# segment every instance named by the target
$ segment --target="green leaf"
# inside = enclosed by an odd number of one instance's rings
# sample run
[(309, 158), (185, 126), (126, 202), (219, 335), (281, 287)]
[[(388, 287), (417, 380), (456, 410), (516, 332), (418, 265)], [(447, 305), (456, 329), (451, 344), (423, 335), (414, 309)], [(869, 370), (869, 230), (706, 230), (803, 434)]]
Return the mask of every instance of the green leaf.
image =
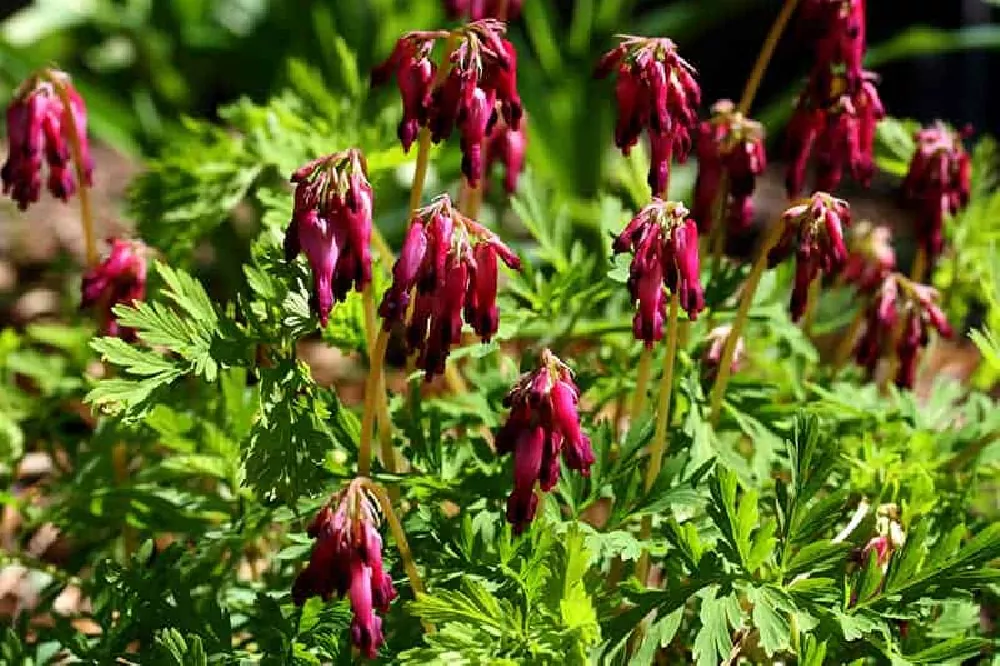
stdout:
[(934, 664), (961, 663), (980, 656), (982, 652), (988, 648), (989, 642), (984, 639), (974, 638), (955, 637), (932, 646), (915, 654), (906, 655), (906, 659), (913, 664)]
[(843, 562), (851, 547), (849, 543), (835, 543), (829, 540), (823, 540), (808, 544), (798, 550), (785, 567), (785, 577), (792, 577), (805, 573), (817, 574), (822, 573)]
[(718, 597), (719, 587), (714, 585), (703, 592), (699, 616), (701, 627), (696, 636), (692, 651), (696, 663), (703, 666), (718, 664), (728, 658), (733, 648), (731, 628), (740, 627), (742, 614), (738, 597), (734, 591), (723, 597)]
[(772, 587), (765, 586), (761, 587), (750, 587), (746, 590), (748, 599), (753, 605), (751, 616), (752, 623), (758, 629), (760, 637), (760, 644), (768, 656), (772, 657), (776, 653), (790, 649), (791, 645), (788, 614), (796, 610), (792, 600), (784, 593)]

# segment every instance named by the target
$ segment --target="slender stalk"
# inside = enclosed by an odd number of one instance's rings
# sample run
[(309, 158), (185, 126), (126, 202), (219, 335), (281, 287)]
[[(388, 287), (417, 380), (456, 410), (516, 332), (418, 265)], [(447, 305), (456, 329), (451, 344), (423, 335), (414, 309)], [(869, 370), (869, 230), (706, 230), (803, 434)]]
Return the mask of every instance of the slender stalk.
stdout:
[[(419, 207), (421, 200), (428, 170), (431, 141), (431, 133), (429, 128), (423, 126), (418, 135), (416, 165), (409, 200), (409, 209), (411, 213)], [(450, 70), (449, 59), (458, 39), (458, 35), (452, 34), (447, 40), (443, 57), (431, 86), (436, 87), (444, 82)]]
[(817, 277), (810, 284), (807, 294), (807, 299), (805, 311), (803, 314), (801, 329), (804, 335), (810, 337), (815, 318), (815, 314), (818, 303), (821, 287), (821, 278)]
[(631, 425), (635, 425), (639, 420), (645, 410), (647, 399), (647, 388), (651, 374), (652, 358), (653, 352), (649, 346), (644, 345), (640, 356), (636, 381), (636, 388), (631, 407), (630, 417), (631, 421)]
[(757, 258), (742, 290), (739, 307), (723, 349), (719, 364), (717, 377), (711, 393), (710, 404), (710, 420), (713, 425), (717, 425), (720, 415), (722, 400), (731, 372), (731, 365), (737, 342), (742, 334), (756, 290), (767, 264), (768, 253), (779, 240), (784, 229), (784, 222), (779, 220), (770, 229), (761, 247)]
[[(391, 419), (388, 408), (388, 402), (384, 369), (384, 363), (382, 363), (383, 368), (376, 379), (377, 384), (375, 388), (375, 407), (382, 463), (389, 472), (394, 473), (398, 471), (396, 452), (392, 443)], [(364, 311), (367, 341), (369, 348), (374, 351), (378, 345), (379, 333), (373, 294), (369, 293), (363, 293)]]
[(889, 392), (889, 385), (894, 381), (899, 368), (899, 359), (896, 351), (900, 340), (904, 334), (906, 323), (906, 317), (898, 317), (896, 322), (892, 330), (888, 348), (888, 362), (884, 374), (878, 379), (878, 387), (880, 395), (887, 396)]
[(713, 214), (713, 225), (709, 235), (709, 248), (711, 252), (711, 275), (713, 280), (718, 273), (725, 245), (725, 233), (724, 222), (728, 197), (729, 182), (728, 173), (724, 168), (720, 181)]
[(834, 356), (832, 366), (832, 371), (834, 379), (844, 366), (853, 350), (856, 338), (864, 323), (865, 319), (865, 312), (866, 308), (862, 306), (855, 316), (846, 332), (837, 347)]
[[(359, 449), (358, 470), (359, 476), (368, 476), (370, 472), (371, 458), (371, 447), (375, 417), (379, 402), (384, 400), (384, 393), (379, 389), (384, 385), (382, 377), (384, 360), (389, 338), (388, 334), (380, 328), (376, 335), (374, 328), (374, 300), (371, 283), (361, 292), (365, 303), (366, 319), (369, 330), (369, 339), (374, 338), (374, 343), (370, 348), (370, 366), (365, 385), (365, 395)], [(392, 426), (387, 422), (383, 426), (387, 428)], [(390, 461), (384, 460), (387, 465)]]
[[(662, 462), (666, 449), (667, 432), (670, 419), (670, 410), (678, 335), (679, 307), (679, 295), (677, 291), (672, 294), (668, 321), (667, 344), (659, 391), (656, 426), (645, 478), (645, 488), (647, 492), (652, 488), (662, 468)], [(645, 586), (649, 569), (649, 553), (644, 550), (637, 565), (637, 574), (641, 582)], [(640, 539), (648, 539), (652, 529), (652, 517), (648, 515), (641, 520)]]
[(768, 65), (772, 58), (778, 43), (798, 3), (798, 0), (786, 0), (769, 31), (750, 76), (747, 81), (742, 94), (738, 108), (740, 112), (746, 115), (751, 107)]
[(914, 260), (910, 276), (912, 281), (918, 283), (922, 283), (928, 268), (928, 257), (926, 251), (923, 247), (918, 247)]
[(69, 145), (77, 182), (77, 193), (80, 204), (81, 220), (85, 244), (86, 262), (89, 267), (97, 264), (98, 258), (89, 188), (87, 182), (79, 131), (75, 116), (72, 112), (71, 100), (62, 80), (50, 70), (46, 69), (42, 72), (41, 76), (52, 85), (55, 92), (66, 111), (64, 115), (68, 125)]

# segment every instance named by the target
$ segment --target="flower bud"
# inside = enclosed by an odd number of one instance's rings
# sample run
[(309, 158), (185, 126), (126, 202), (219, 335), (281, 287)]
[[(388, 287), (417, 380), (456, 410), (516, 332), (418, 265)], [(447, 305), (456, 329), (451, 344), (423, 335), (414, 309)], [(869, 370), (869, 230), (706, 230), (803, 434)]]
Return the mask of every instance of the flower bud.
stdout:
[(119, 239), (108, 239), (112, 249), (104, 261), (88, 270), (83, 276), (81, 290), (81, 308), (96, 308), (98, 312), (100, 330), (103, 335), (117, 337), (127, 340), (135, 339), (135, 329), (119, 327), (113, 309), (117, 305), (130, 305), (145, 298), (146, 270), (145, 246), (139, 241), (131, 241)]
[[(726, 324), (714, 328), (707, 334), (702, 353), (702, 362), (705, 369), (705, 380), (714, 381), (720, 364), (724, 348), (732, 329), (732, 325)], [(745, 339), (741, 336), (736, 341), (730, 367), (731, 374), (735, 374), (741, 368), (746, 352)]]
[(848, 256), (842, 274), (844, 281), (855, 285), (859, 291), (870, 292), (878, 288), (887, 275), (896, 268), (895, 252), (891, 244), (891, 231), (886, 227), (874, 227), (866, 222), (861, 222), (854, 230), (850, 237)]

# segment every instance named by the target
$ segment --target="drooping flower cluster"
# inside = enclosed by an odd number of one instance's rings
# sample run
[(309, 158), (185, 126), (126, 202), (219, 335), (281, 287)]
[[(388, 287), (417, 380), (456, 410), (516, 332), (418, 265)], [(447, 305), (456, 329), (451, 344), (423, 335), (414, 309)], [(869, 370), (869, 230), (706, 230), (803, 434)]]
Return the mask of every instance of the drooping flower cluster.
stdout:
[(514, 461), (513, 488), (507, 502), (506, 517), (518, 534), (534, 519), (538, 501), (535, 489), (536, 481), (542, 492), (549, 492), (558, 482), (560, 474), (560, 453), (568, 468), (588, 477), (595, 460), (589, 438), (581, 430), (578, 408), (579, 391), (574, 382), (571, 370), (547, 349), (541, 352), (539, 368), (521, 376), (505, 398), (504, 403), (511, 410), (507, 421), (496, 434), (496, 449), (499, 454), (512, 454)]
[(971, 179), (971, 161), (962, 144), (962, 136), (939, 122), (930, 127), (919, 130), (915, 136), (917, 147), (902, 185), (904, 195), (916, 208), (916, 231), (917, 241), (932, 261), (939, 256), (943, 248), (943, 226), (946, 216), (955, 214), (969, 202)]
[(846, 201), (834, 197), (824, 192), (817, 192), (805, 203), (791, 207), (782, 216), (783, 233), (776, 246), (769, 252), (769, 262), (771, 266), (778, 264), (794, 251), (796, 256), (796, 269), (790, 305), (791, 319), (798, 322), (806, 310), (810, 284), (819, 277), (820, 272), (830, 274), (838, 271), (846, 264), (847, 252), (844, 240), (844, 227), (851, 225), (850, 209)]
[(654, 198), (652, 202), (639, 211), (614, 241), (615, 253), (632, 252), (634, 256), (631, 263), (628, 287), (631, 297), (638, 305), (633, 321), (633, 335), (648, 346), (663, 338), (663, 325), (667, 315), (667, 295), (663, 288), (678, 294), (680, 307), (686, 311), (691, 319), (695, 319), (705, 304), (701, 282), (697, 224), (683, 204)]
[(786, 180), (789, 197), (797, 196), (805, 184), (807, 164), (811, 156), (815, 159), (815, 190), (835, 191), (845, 172), (864, 187), (869, 185), (874, 172), (873, 149), (876, 124), (885, 114), (875, 83), (876, 76), (861, 69), (865, 48), (865, 0), (813, 0), (803, 5), (803, 16), (812, 31), (811, 40), (815, 47), (815, 59), (808, 82), (799, 98), (787, 131), (790, 160)]
[[(706, 336), (705, 343), (702, 353), (702, 362), (705, 369), (704, 376), (705, 381), (713, 381), (717, 375), (725, 345), (732, 330), (731, 323), (714, 327)], [(736, 341), (730, 366), (731, 373), (735, 374), (741, 368), (746, 352), (745, 339), (741, 335)]]
[(442, 195), (427, 206), (414, 212), (399, 256), (393, 268), (393, 281), (383, 298), (379, 309), (387, 332), (396, 324), (405, 321), (413, 292), (412, 313), (406, 326), (406, 342), (409, 353), (418, 353), (417, 365), (426, 372), (428, 380), (443, 371), (451, 347), (460, 341), (463, 318), (483, 341), (489, 341), (498, 329), (499, 315), (496, 303), (498, 272), (498, 258), (515, 271), (520, 268), (520, 258), (492, 232), (460, 213), (447, 195)]
[(953, 330), (937, 303), (938, 292), (930, 286), (915, 283), (894, 272), (886, 278), (868, 307), (865, 316), (865, 329), (855, 348), (855, 357), (859, 365), (865, 367), (874, 376), (880, 358), (896, 355), (899, 363), (895, 383), (902, 388), (912, 388), (915, 381), (918, 351), (929, 342), (929, 332), (932, 327), (945, 337), (951, 337)]
[(884, 226), (874, 226), (864, 220), (852, 229), (848, 242), (848, 257), (842, 272), (842, 276), (845, 282), (856, 286), (859, 291), (869, 293), (878, 288), (882, 282), (896, 267), (896, 257), (891, 242), (891, 230)]
[(465, 18), (471, 20), (477, 20), (489, 18), (501, 20), (514, 20), (519, 16), (523, 0), (445, 0), (444, 4), (447, 15), (453, 19)]
[(390, 577), (383, 567), (382, 540), (377, 528), (379, 514), (364, 487), (364, 479), (356, 479), (320, 510), (306, 531), (315, 541), (308, 565), (297, 576), (292, 589), (294, 603), (301, 606), (309, 597), (318, 596), (328, 601), (333, 596), (349, 596), (353, 618), (351, 626), (351, 641), (365, 657), (374, 659), (383, 643), (382, 620), (375, 611), (386, 613), (397, 594)]
[(670, 162), (672, 157), (684, 162), (691, 147), (691, 133), (697, 125), (701, 92), (693, 74), (693, 68), (677, 54), (675, 45), (670, 39), (624, 36), (620, 45), (603, 56), (596, 69), (595, 75), (602, 79), (617, 69), (616, 93), (618, 117), (615, 135), (615, 144), (626, 156), (638, 141), (643, 131), (647, 130), (652, 159), (647, 180), (655, 196), (665, 195), (669, 177)]
[(135, 329), (120, 326), (113, 311), (114, 305), (130, 305), (145, 298), (147, 267), (145, 247), (141, 242), (119, 239), (109, 239), (110, 253), (104, 261), (88, 270), (83, 277), (81, 292), (81, 307), (97, 309), (100, 330), (103, 335), (118, 337), (127, 340), (135, 339)]
[[(71, 146), (75, 141), (80, 149), (85, 185), (89, 187), (92, 183), (93, 162), (90, 154), (87, 136), (87, 113), (84, 101), (72, 85), (68, 73), (47, 69), (43, 74), (33, 76), (18, 88), (7, 110), (8, 156), (0, 172), (3, 184), (3, 193), (15, 200), (22, 211), (40, 197), (43, 159), (48, 165), (47, 187), (53, 196), (65, 201), (74, 194), (78, 185), (70, 164), (72, 154)], [(68, 101), (68, 106), (60, 96), (57, 85)]]
[(487, 139), (486, 152), (486, 174), (489, 174), (493, 164), (498, 163), (504, 166), (504, 188), (508, 194), (513, 194), (516, 190), (519, 177), (524, 170), (527, 145), (527, 139), (525, 129), (527, 117), (523, 117), (517, 129), (512, 129), (502, 118), (496, 123)]
[(313, 274), (314, 287), (312, 307), (325, 327), (334, 303), (345, 299), (352, 286), (361, 292), (371, 279), (371, 258), (370, 245), (374, 199), (372, 189), (367, 179), (364, 157), (358, 149), (350, 149), (314, 160), (293, 173), (290, 181), (296, 184), (293, 215), (284, 240), (286, 259), (291, 262), (301, 251), (305, 253)]
[(397, 130), (405, 151), (415, 142), (421, 126), (429, 128), (434, 143), (447, 139), (457, 126), (461, 139), (462, 171), (471, 186), (477, 186), (484, 169), (483, 145), (500, 116), (512, 130), (518, 130), (523, 111), (516, 80), (517, 56), (513, 44), (503, 37), (506, 25), (490, 18), (473, 22), (451, 34), (454, 48), (448, 56), (448, 71), (440, 77), (430, 55), (437, 40), (450, 36), (447, 32), (410, 32), (400, 38), (389, 58), (372, 72), (372, 81), (377, 85), (395, 75), (403, 101), (403, 117)]
[(702, 234), (712, 228), (716, 202), (724, 175), (727, 181), (728, 200), (726, 204), (726, 219), (729, 230), (735, 233), (745, 232), (751, 224), (753, 211), (752, 198), (757, 178), (766, 168), (766, 157), (763, 140), (764, 134), (761, 124), (744, 117), (730, 100), (720, 100), (713, 105), (711, 118), (701, 123), (696, 134), (695, 147), (698, 160), (698, 170), (694, 195), (693, 216), (698, 221)]

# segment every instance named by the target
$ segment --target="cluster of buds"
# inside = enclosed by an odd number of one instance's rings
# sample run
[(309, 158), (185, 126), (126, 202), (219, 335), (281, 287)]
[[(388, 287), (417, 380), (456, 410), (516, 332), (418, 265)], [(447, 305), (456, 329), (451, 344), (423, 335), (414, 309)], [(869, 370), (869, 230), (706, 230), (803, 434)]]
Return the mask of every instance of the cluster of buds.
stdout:
[(574, 382), (571, 370), (547, 349), (542, 351), (538, 369), (521, 376), (505, 398), (504, 405), (511, 409), (508, 419), (496, 434), (496, 448), (499, 454), (512, 453), (514, 461), (513, 488), (507, 503), (506, 517), (517, 534), (534, 519), (538, 501), (534, 488), (537, 481), (542, 492), (547, 492), (555, 486), (560, 476), (560, 452), (568, 468), (587, 476), (595, 460), (589, 439), (581, 430), (578, 409), (579, 390)]
[(667, 315), (667, 298), (664, 287), (679, 297), (679, 304), (693, 321), (705, 306), (701, 282), (697, 224), (683, 204), (654, 197), (652, 202), (638, 212), (615, 239), (613, 246), (615, 253), (633, 252), (628, 285), (631, 298), (639, 304), (633, 320), (633, 331), (635, 338), (650, 346), (663, 337), (663, 325)]
[(48, 166), (47, 187), (53, 196), (65, 201), (75, 193), (77, 185), (70, 163), (72, 155), (71, 146), (77, 146), (82, 164), (76, 166), (82, 170), (85, 186), (91, 186), (93, 165), (87, 137), (87, 114), (84, 101), (72, 85), (68, 74), (52, 69), (30, 78), (16, 90), (7, 111), (8, 157), (0, 172), (4, 194), (10, 196), (22, 211), (39, 200), (43, 157)]
[(405, 320), (411, 299), (411, 291), (415, 291), (410, 318), (406, 326), (406, 342), (409, 353), (418, 353), (418, 366), (426, 372), (428, 380), (443, 371), (450, 348), (460, 340), (463, 318), (483, 341), (489, 341), (497, 331), (499, 315), (496, 303), (498, 272), (498, 258), (515, 271), (520, 268), (520, 258), (492, 232), (460, 213), (447, 195), (441, 195), (429, 205), (414, 212), (399, 256), (393, 268), (393, 281), (383, 298), (379, 310), (386, 332)]
[(708, 231), (714, 222), (715, 206), (724, 175), (728, 182), (728, 212), (726, 216), (729, 230), (735, 233), (745, 232), (751, 223), (753, 211), (752, 198), (757, 178), (766, 168), (763, 127), (758, 123), (745, 118), (730, 100), (721, 100), (712, 106), (712, 117), (699, 125), (695, 140), (695, 148), (698, 159), (698, 171), (695, 187), (693, 213), (703, 233)]
[(516, 129), (512, 128), (501, 118), (494, 126), (487, 140), (486, 149), (486, 173), (489, 174), (493, 164), (498, 163), (503, 165), (505, 174), (504, 183), (505, 190), (509, 194), (513, 194), (516, 190), (519, 177), (524, 170), (527, 141), (525, 129), (525, 117), (524, 116)]
[(879, 360), (883, 357), (895, 354), (899, 363), (895, 383), (902, 388), (912, 388), (915, 381), (918, 351), (929, 342), (929, 331), (932, 327), (943, 337), (951, 337), (953, 330), (937, 303), (939, 293), (930, 286), (915, 283), (894, 272), (885, 279), (865, 312), (865, 329), (855, 348), (855, 360), (873, 376), (876, 372)]
[[(421, 126), (429, 128), (434, 143), (447, 139), (457, 126), (461, 137), (462, 171), (471, 186), (476, 186), (484, 171), (483, 145), (500, 117), (514, 130), (518, 130), (523, 110), (516, 83), (516, 52), (511, 42), (504, 38), (505, 23), (483, 18), (453, 32), (410, 32), (399, 39), (390, 57), (372, 72), (372, 81), (377, 85), (395, 75), (403, 101), (403, 117), (397, 130), (405, 151), (415, 142)], [(448, 54), (447, 71), (440, 76), (430, 58), (435, 43), (443, 37), (455, 48)]]
[(962, 144), (962, 135), (951, 130), (939, 121), (931, 127), (919, 130), (915, 136), (917, 147), (902, 185), (903, 194), (917, 209), (917, 233), (918, 243), (932, 260), (940, 255), (943, 248), (943, 224), (946, 216), (955, 214), (968, 203), (970, 195), (971, 161)]
[(116, 305), (130, 305), (135, 301), (142, 301), (145, 296), (147, 269), (144, 245), (139, 241), (116, 239), (108, 239), (112, 250), (104, 261), (88, 270), (83, 277), (81, 292), (81, 307), (94, 308), (98, 311), (101, 334), (108, 336), (119, 337), (126, 340), (132, 340), (136, 337), (134, 329), (120, 326), (117, 321), (113, 309)]
[(476, 20), (491, 18), (504, 21), (515, 19), (519, 16), (523, 0), (444, 0), (445, 10), (449, 18)]
[(316, 540), (308, 564), (297, 577), (292, 588), (292, 598), (298, 606), (314, 595), (328, 600), (335, 595), (339, 597), (349, 596), (353, 615), (351, 630), (352, 643), (368, 658), (375, 658), (383, 642), (382, 621), (375, 610), (386, 613), (397, 594), (390, 577), (384, 570), (382, 556), (382, 540), (377, 528), (378, 512), (364, 485), (365, 479), (357, 479), (320, 510), (308, 528), (308, 535)]
[(809, 288), (821, 271), (827, 275), (840, 271), (847, 259), (847, 251), (844, 240), (844, 228), (851, 225), (850, 209), (846, 201), (836, 198), (825, 192), (816, 192), (807, 202), (789, 208), (782, 217), (783, 233), (778, 242), (769, 252), (769, 264), (773, 266), (781, 262), (794, 250), (796, 255), (796, 269), (790, 307), (792, 321), (798, 321), (806, 311)]
[(626, 156), (638, 141), (645, 128), (649, 137), (651, 157), (648, 181), (654, 195), (666, 194), (671, 158), (676, 157), (680, 162), (686, 158), (691, 146), (691, 134), (698, 122), (697, 108), (700, 103), (700, 89), (693, 75), (693, 68), (677, 54), (675, 45), (670, 39), (624, 36), (620, 45), (603, 56), (598, 65), (595, 73), (598, 78), (604, 78), (617, 68), (616, 94), (618, 115), (615, 137), (616, 145)]
[[(701, 356), (704, 370), (703, 377), (708, 382), (714, 381), (717, 375), (725, 345), (732, 331), (732, 324), (726, 324), (715, 327), (707, 334)], [(737, 373), (742, 366), (746, 353), (745, 339), (741, 336), (736, 341), (730, 366), (731, 375)]]
[(373, 210), (373, 191), (367, 179), (364, 157), (358, 149), (350, 149), (314, 160), (293, 173), (290, 181), (296, 184), (293, 215), (284, 240), (286, 259), (291, 262), (301, 251), (305, 253), (313, 274), (314, 288), (312, 307), (325, 327), (334, 303), (345, 299), (352, 286), (360, 292), (370, 282), (372, 273), (370, 246)]
[(866, 49), (864, 0), (810, 0), (803, 5), (802, 14), (811, 31), (810, 40), (815, 46), (815, 60), (808, 83), (799, 97), (795, 111), (788, 127), (788, 143), (790, 155), (786, 184), (789, 196), (797, 196), (805, 182), (807, 161), (815, 155), (816, 190), (835, 191), (846, 171), (856, 181), (864, 186), (869, 186), (874, 171), (873, 150), (876, 124), (885, 114), (875, 83), (875, 76), (861, 68)]
[(807, 164), (811, 156), (815, 161), (815, 190), (834, 191), (847, 171), (855, 181), (865, 186), (870, 184), (874, 171), (873, 149), (876, 124), (886, 114), (875, 86), (874, 76), (865, 72), (855, 84), (847, 85), (847, 80), (838, 74), (831, 81), (824, 78), (813, 78), (801, 94), (787, 129), (787, 136), (790, 158), (786, 179), (786, 189), (790, 197), (797, 196), (805, 184)]
[(895, 270), (896, 264), (895, 252), (891, 243), (891, 230), (884, 226), (873, 226), (865, 220), (852, 229), (848, 243), (848, 257), (841, 274), (845, 282), (856, 286), (859, 291), (869, 293), (878, 288), (889, 274)]

